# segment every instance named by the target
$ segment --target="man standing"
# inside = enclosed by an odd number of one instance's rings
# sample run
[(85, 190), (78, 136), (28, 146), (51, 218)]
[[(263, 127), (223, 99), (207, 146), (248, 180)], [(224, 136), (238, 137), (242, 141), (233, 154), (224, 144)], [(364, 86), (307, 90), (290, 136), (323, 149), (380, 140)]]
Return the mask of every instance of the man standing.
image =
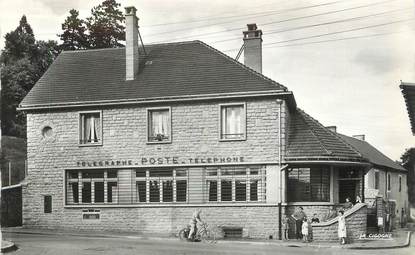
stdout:
[(188, 240), (192, 240), (193, 236), (193, 235), (197, 233), (197, 223), (202, 224), (202, 219), (201, 221), (200, 214), (201, 210), (200, 208), (195, 210), (189, 223), (190, 227), (190, 231), (189, 233)]
[(304, 212), (302, 207), (300, 206), (301, 207), (297, 207), (293, 215), (291, 216), (295, 219), (296, 225), (296, 238), (298, 239), (302, 239), (302, 222), (305, 217), (306, 219), (306, 215)]

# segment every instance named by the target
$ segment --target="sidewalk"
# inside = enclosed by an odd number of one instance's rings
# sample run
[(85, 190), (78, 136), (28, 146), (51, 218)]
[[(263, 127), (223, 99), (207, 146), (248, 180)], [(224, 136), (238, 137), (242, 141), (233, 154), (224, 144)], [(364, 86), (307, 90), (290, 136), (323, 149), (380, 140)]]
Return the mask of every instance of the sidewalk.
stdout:
[[(223, 240), (218, 240), (217, 243), (226, 244), (224, 243), (234, 244), (236, 243), (258, 245), (270, 245), (292, 247), (303, 247), (326, 248), (358, 249), (381, 249), (400, 248), (409, 246), (410, 242), (410, 236), (411, 232), (406, 229), (400, 229), (394, 231), (392, 234), (392, 239), (388, 240), (356, 240), (354, 243), (342, 245), (336, 242), (320, 242), (316, 241), (309, 243), (304, 243), (298, 240), (291, 240), (285, 241), (277, 240), (245, 239)], [(87, 237), (116, 238), (124, 238), (142, 240), (178, 241), (178, 238), (173, 236), (165, 236), (146, 234), (147, 235), (142, 235), (135, 233), (98, 232), (75, 231), (38, 229), (16, 227), (14, 228), (3, 228), (1, 232), (12, 234), (51, 235), (64, 235)]]

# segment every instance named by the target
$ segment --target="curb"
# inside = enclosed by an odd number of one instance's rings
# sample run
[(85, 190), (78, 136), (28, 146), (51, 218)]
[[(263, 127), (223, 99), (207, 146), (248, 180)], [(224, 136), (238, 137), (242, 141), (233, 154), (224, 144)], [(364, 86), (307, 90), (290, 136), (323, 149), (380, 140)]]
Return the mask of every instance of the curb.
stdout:
[[(12, 251), (17, 249), (16, 245), (12, 242), (8, 241), (4, 241), (4, 239), (1, 244), (1, 253), (4, 253)], [(3, 244), (7, 244), (5, 245), (3, 247)]]
[(408, 231), (407, 233), (407, 237), (405, 243), (401, 244), (394, 245), (388, 246), (383, 247), (381, 246), (361, 247), (355, 246), (357, 247), (346, 247), (349, 249), (361, 250), (378, 249), (386, 249), (403, 248), (407, 247), (410, 245), (411, 231)]

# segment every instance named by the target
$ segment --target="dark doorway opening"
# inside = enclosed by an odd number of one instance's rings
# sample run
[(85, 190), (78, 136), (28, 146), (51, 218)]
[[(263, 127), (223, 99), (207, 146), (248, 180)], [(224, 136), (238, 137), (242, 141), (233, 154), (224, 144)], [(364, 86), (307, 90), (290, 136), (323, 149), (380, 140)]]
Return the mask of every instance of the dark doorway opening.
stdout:
[(355, 202), (356, 196), (360, 196), (359, 187), (360, 181), (358, 180), (339, 180), (339, 202), (342, 203), (346, 202), (346, 198), (350, 198), (350, 202)]

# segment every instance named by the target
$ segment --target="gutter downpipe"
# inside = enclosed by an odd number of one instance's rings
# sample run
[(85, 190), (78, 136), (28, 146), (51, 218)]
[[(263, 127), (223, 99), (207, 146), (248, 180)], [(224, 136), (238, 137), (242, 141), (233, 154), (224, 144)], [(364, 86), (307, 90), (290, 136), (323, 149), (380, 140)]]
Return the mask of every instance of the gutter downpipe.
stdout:
[[(279, 109), (278, 118), (279, 118), (278, 129), (279, 143), (278, 141), (279, 149), (279, 158), (278, 162), (279, 172), (279, 192), (278, 213), (278, 223), (279, 221), (278, 228), (278, 236), (279, 240), (282, 240), (282, 170), (283, 172), (282, 165), (282, 135), (281, 133), (282, 127), (281, 123), (282, 119), (281, 114), (282, 112), (281, 107), (282, 109), (283, 100), (279, 99), (277, 99), (277, 104), (279, 105)], [(289, 165), (287, 165), (283, 167), (285, 168)]]

